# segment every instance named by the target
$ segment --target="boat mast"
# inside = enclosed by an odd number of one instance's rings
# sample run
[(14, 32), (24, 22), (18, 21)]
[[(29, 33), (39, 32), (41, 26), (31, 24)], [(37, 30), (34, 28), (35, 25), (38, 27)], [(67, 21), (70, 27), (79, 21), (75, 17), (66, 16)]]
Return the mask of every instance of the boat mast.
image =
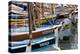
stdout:
[(50, 8), (51, 12), (51, 15), (54, 14), (53, 9), (53, 4), (51, 4), (51, 10)]
[(40, 3), (36, 3), (36, 7), (35, 7), (37, 19), (38, 20), (37, 23), (37, 27), (40, 27), (41, 19), (41, 4)]
[(28, 48), (29, 46), (30, 50), (28, 49), (26, 50), (31, 51), (31, 47), (32, 39), (32, 17), (31, 19), (32, 15), (32, 12), (31, 14), (32, 7), (31, 9), (32, 3), (30, 2), (28, 2), (28, 12), (29, 24), (29, 41), (27, 47)]
[(44, 6), (43, 2), (41, 5), (43, 6), (41, 6), (42, 12), (43, 13), (41, 13), (43, 18), (44, 14), (44, 8), (43, 4)]
[(35, 4), (33, 2), (32, 7), (32, 21), (33, 25), (32, 23), (32, 29), (35, 30), (36, 30), (35, 26), (36, 22), (35, 13), (34, 12), (34, 8)]

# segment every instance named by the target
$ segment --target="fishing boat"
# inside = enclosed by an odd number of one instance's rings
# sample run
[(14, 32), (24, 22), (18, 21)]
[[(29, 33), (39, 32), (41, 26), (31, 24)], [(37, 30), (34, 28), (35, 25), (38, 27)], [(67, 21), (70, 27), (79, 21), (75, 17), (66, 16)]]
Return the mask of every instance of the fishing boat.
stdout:
[[(50, 11), (49, 11), (46, 13), (51, 12), (50, 15), (48, 13), (45, 17), (41, 17), (40, 14), (36, 14), (40, 17), (36, 18), (35, 17), (33, 14), (34, 14), (33, 8), (33, 6), (34, 8), (33, 3), (27, 4), (26, 8), (29, 8), (25, 11), (22, 11), (25, 9), (21, 8), (21, 7), (21, 3), (19, 3), (19, 5), (14, 3), (13, 1), (14, 5), (11, 6), (16, 7), (13, 9), (11, 10), (13, 11), (10, 11), (12, 15), (8, 15), (10, 16), (9, 19), (10, 19), (9, 22), (9, 29), (10, 27), (9, 32), (9, 47), (10, 45), (9, 49), (14, 52), (18, 50), (25, 51), (25, 50), (21, 50), (24, 48), (25, 49), (27, 49), (24, 47), (29, 47), (28, 44), (30, 44), (31, 47), (32, 45), (32, 50), (40, 48), (44, 46), (51, 45), (55, 43), (55, 38), (56, 40), (54, 33), (54, 31), (57, 27), (59, 30), (62, 26), (62, 23), (64, 22), (61, 22), (63, 19), (60, 20), (60, 19), (56, 22), (54, 24), (54, 18), (57, 18), (57, 16), (52, 13), (54, 12)], [(41, 23), (37, 22), (39, 21), (40, 18)], [(31, 41), (32, 41), (31, 44), (28, 42)], [(17, 10), (16, 10), (16, 8), (17, 8), (19, 9)], [(66, 14), (62, 14), (60, 15), (64, 15)], [(50, 9), (51, 11), (52, 7), (51, 9), (49, 8), (47, 8)], [(20, 6), (20, 7), (18, 7), (16, 6)], [(38, 24), (38, 25), (35, 24), (39, 23)], [(24, 16), (26, 17), (21, 17)], [(15, 9), (15, 11), (13, 10)], [(39, 24), (39, 28), (38, 26)], [(29, 5), (31, 6), (28, 6)], [(52, 35), (49, 35), (50, 34)]]

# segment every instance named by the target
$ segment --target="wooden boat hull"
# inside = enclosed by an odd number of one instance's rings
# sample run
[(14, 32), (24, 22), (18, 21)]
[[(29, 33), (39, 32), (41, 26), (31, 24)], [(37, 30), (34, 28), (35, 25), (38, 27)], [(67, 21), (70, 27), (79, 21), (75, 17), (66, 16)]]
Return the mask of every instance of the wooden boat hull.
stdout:
[[(40, 29), (36, 31), (33, 31), (32, 34), (32, 38), (42, 37), (40, 36), (51, 33), (54, 33), (54, 31), (56, 28), (60, 29), (62, 25), (55, 25), (55, 26), (44, 28), (46, 29), (42, 28), (42, 30)], [(9, 37), (10, 41), (15, 41), (20, 40), (29, 39), (30, 38), (29, 35), (30, 37), (29, 32), (24, 32), (26, 33), (20, 33), (22, 34), (18, 33), (20, 34), (13, 33), (15, 34), (9, 34)]]
[[(22, 40), (25, 39), (29, 39), (29, 34), (25, 33), (26, 34), (14, 35), (10, 35), (11, 42), (12, 41)], [(46, 30), (37, 32), (33, 32), (32, 34), (33, 38), (41, 37), (41, 35), (44, 35), (55, 31), (52, 29), (48, 29), (50, 30)]]

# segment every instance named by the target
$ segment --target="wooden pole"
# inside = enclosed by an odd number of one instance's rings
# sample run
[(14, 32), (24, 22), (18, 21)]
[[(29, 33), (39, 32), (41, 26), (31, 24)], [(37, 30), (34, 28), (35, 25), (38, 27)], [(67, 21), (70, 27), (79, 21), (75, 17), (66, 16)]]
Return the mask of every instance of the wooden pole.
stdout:
[(32, 23), (32, 29), (35, 30), (37, 29), (35, 29), (36, 21), (34, 10), (35, 8), (33, 3), (32, 6), (32, 21), (33, 25)]
[(42, 2), (42, 18), (44, 15), (44, 5), (43, 7), (44, 4)]
[(31, 19), (32, 15), (31, 10), (32, 8), (31, 7), (32, 3), (30, 2), (28, 2), (28, 12), (29, 24), (29, 42), (27, 46), (27, 49), (26, 49), (29, 53), (31, 51), (31, 47), (32, 39), (32, 17)]
[(51, 14), (54, 14), (53, 8), (53, 4), (51, 4)]

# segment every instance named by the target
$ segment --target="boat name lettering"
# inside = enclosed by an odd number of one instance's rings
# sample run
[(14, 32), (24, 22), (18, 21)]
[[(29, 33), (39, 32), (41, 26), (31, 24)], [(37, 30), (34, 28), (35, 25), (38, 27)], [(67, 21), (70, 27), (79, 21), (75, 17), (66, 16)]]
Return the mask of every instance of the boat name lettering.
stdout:
[(46, 43), (42, 43), (41, 42), (40, 47), (47, 45), (49, 45), (49, 42), (44, 42)]

